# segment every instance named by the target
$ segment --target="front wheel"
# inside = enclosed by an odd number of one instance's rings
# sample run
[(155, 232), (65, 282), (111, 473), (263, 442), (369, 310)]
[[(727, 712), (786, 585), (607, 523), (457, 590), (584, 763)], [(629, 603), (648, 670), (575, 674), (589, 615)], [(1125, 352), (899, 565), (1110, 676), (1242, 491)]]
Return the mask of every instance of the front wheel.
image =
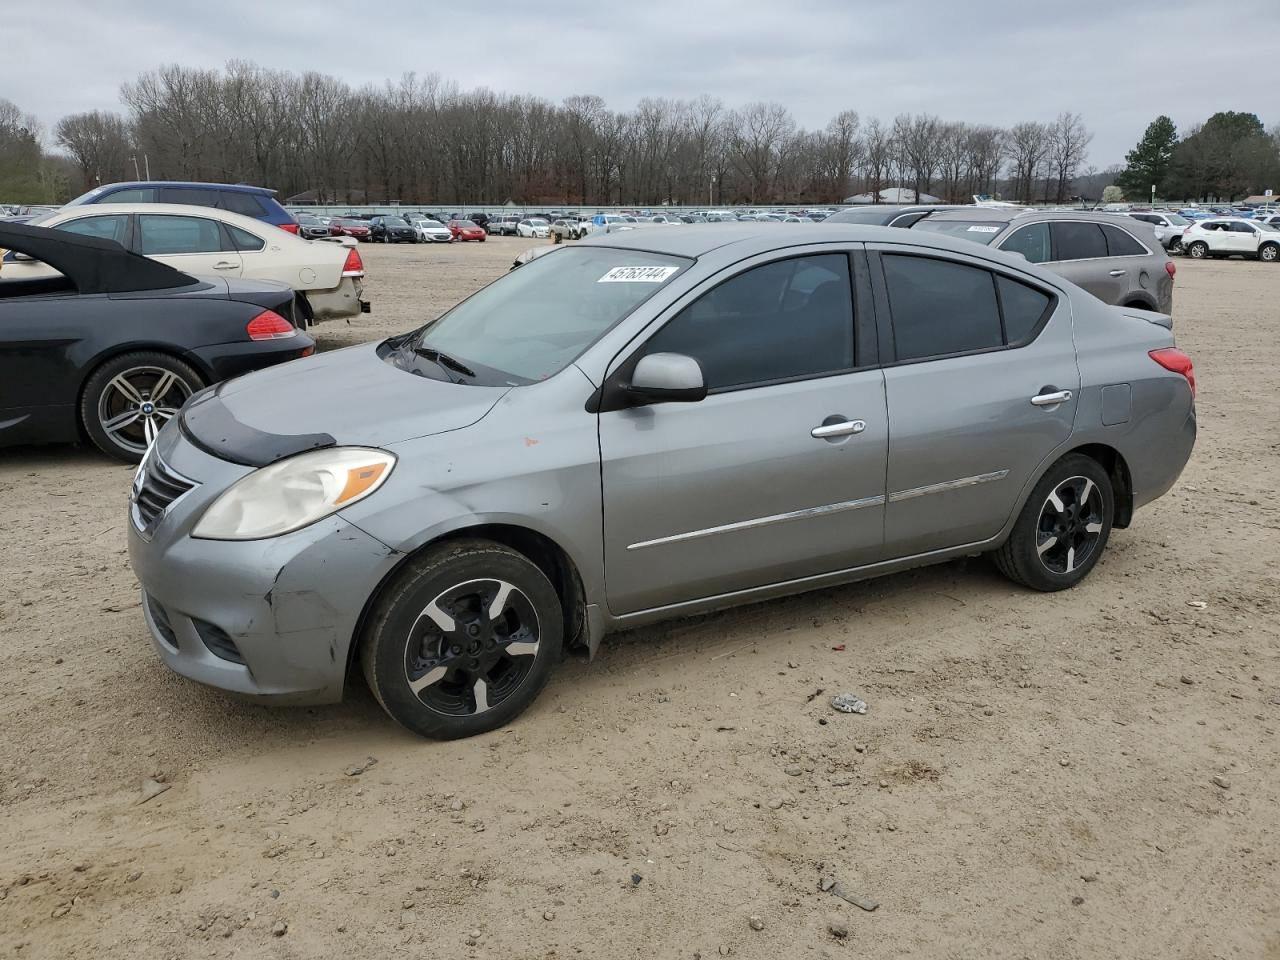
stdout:
[(104, 453), (127, 462), (138, 462), (163, 426), (176, 414), (186, 400), (203, 385), (200, 375), (189, 365), (167, 354), (147, 351), (126, 354), (110, 359), (96, 369), (86, 382), (80, 404), (81, 421), (92, 442)]
[(360, 640), (361, 663), (367, 682), (384, 709), (399, 723), (419, 735), (436, 739), (458, 739), (499, 728), (524, 711), (541, 691), (560, 656), (565, 626), (556, 590), (541, 569), (517, 551), (490, 541), (474, 539), (443, 543), (410, 562), (383, 593), (374, 608)]
[(1259, 249), (1258, 256), (1259, 260), (1264, 262), (1273, 263), (1280, 259), (1280, 247), (1275, 244), (1269, 243), (1264, 245)]
[(1194, 259), (1203, 259), (1207, 257), (1209, 253), (1209, 248), (1203, 241), (1196, 241), (1189, 245), (1187, 252), (1190, 257)]
[(1183, 252), (1183, 247), (1181, 237), (1174, 239), (1168, 249), (1169, 254), (1179, 254)]
[(1069, 454), (1051, 466), (1038, 483), (1025, 504), (1008, 539), (994, 554), (996, 565), (1009, 579), (1028, 587), (1045, 592), (1066, 589), (1080, 582), (1099, 560), (1108, 540), (1114, 516), (1114, 493), (1110, 478), (1098, 461), (1081, 454)]

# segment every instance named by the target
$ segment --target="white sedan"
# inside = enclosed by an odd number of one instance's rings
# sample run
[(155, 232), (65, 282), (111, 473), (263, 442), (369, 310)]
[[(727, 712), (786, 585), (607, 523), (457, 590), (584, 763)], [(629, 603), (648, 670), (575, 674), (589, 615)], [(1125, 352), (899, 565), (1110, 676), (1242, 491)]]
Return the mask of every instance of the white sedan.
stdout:
[(446, 225), (434, 219), (418, 219), (410, 221), (420, 242), (452, 242), (453, 238), (452, 233)]
[[(263, 221), (220, 209), (170, 204), (110, 204), (67, 207), (32, 221), (36, 225), (115, 241), (129, 249), (196, 276), (240, 277), (281, 282), (296, 290), (301, 317), (306, 323), (353, 316), (369, 311), (367, 301), (362, 300), (364, 268), (358, 249), (325, 240), (308, 241)], [(5, 278), (50, 276), (56, 271), (38, 262), (5, 263)]]
[(547, 238), (550, 233), (550, 225), (548, 221), (542, 218), (527, 218), (519, 221), (516, 230), (518, 236), (528, 238)]
[(1193, 223), (1184, 230), (1182, 237), (1182, 247), (1190, 257), (1197, 259), (1238, 255), (1271, 263), (1280, 262), (1280, 228), (1268, 223), (1262, 223), (1242, 218), (1215, 217)]

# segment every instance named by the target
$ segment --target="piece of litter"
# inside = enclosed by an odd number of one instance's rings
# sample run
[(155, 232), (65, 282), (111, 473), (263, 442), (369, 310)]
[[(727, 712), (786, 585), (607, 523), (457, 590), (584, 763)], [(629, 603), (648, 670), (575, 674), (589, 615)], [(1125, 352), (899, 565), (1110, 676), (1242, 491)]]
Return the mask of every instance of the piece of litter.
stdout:
[(849, 693), (842, 693), (832, 698), (831, 706), (838, 711), (846, 713), (866, 714), (868, 709), (867, 703), (856, 695)]
[(846, 648), (845, 644), (841, 643), (841, 644), (834, 645), (830, 648), (834, 651), (839, 652), (843, 652)]
[(879, 907), (879, 902), (871, 898), (861, 897), (850, 893), (844, 889), (841, 883), (837, 882), (830, 888), (830, 893), (863, 910), (869, 912), (875, 911)]
[(135, 801), (135, 805), (144, 804), (170, 789), (172, 784), (159, 782), (153, 779), (147, 779), (143, 781), (139, 798)]
[(1187, 601), (1187, 606), (1201, 610), (1206, 609), (1208, 605), (1206, 601), (1193, 600), (1191, 601)]

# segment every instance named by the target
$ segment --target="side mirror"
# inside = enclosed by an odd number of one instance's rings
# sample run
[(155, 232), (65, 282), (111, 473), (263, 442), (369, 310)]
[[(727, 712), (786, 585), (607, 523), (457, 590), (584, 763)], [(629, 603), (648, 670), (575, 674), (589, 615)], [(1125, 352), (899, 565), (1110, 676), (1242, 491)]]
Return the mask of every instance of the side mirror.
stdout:
[(16, 251), (12, 251), (12, 260), (15, 262), (23, 262), (32, 263), (37, 262), (34, 258), (24, 253)]
[(700, 364), (692, 357), (674, 353), (655, 353), (644, 357), (636, 364), (626, 393), (645, 402), (695, 402), (703, 400), (708, 395)]

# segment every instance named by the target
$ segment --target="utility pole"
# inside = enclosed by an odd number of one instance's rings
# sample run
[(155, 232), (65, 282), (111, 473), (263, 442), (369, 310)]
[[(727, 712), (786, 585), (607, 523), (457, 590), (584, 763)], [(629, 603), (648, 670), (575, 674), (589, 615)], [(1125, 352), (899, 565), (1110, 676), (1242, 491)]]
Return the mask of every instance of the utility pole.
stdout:
[(714, 206), (714, 187), (716, 179), (713, 175), (710, 180), (709, 189), (709, 206)]
[(146, 172), (146, 177), (149, 182), (151, 178), (149, 167), (149, 156), (144, 153), (144, 165)]
[(131, 159), (135, 168), (135, 181), (141, 181), (141, 175), (137, 159), (135, 154)]

